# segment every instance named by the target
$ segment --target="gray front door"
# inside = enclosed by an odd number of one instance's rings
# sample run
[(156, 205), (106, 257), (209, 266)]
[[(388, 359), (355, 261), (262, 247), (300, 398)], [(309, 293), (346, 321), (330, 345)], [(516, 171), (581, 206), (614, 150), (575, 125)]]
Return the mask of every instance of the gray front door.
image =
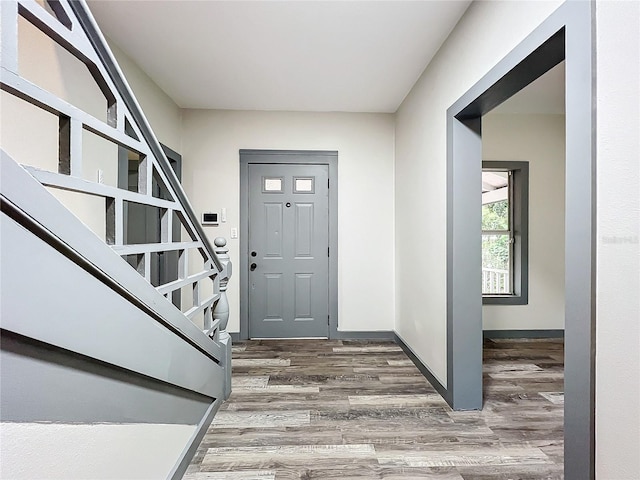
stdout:
[(328, 337), (328, 258), (329, 254), (328, 223), (328, 165), (270, 164), (248, 164), (249, 178), (249, 336), (255, 338)]

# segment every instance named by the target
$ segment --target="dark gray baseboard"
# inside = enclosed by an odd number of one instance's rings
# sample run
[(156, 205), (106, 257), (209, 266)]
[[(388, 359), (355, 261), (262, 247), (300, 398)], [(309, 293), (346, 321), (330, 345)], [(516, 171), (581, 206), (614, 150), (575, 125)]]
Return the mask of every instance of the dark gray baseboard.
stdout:
[[(393, 331), (337, 331), (337, 335), (333, 339), (346, 340), (386, 340), (393, 341), (395, 340)], [(230, 335), (233, 343), (243, 342), (242, 341), (240, 332), (231, 332)]]
[(483, 330), (483, 338), (488, 339), (525, 339), (548, 338), (564, 338), (564, 329), (549, 329), (545, 330)]
[(393, 336), (395, 341), (403, 350), (423, 375), (443, 398), (449, 403), (449, 395), (447, 390), (433, 374), (425, 364), (419, 359), (408, 345), (393, 331)]

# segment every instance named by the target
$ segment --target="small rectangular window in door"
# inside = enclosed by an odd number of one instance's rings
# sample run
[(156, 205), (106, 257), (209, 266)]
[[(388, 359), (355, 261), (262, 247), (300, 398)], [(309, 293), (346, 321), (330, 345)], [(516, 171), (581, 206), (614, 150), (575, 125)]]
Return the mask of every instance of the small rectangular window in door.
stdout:
[(293, 193), (304, 193), (313, 194), (315, 189), (314, 188), (314, 177), (294, 177), (294, 188)]
[(262, 177), (263, 186), (262, 191), (264, 193), (283, 193), (283, 177)]

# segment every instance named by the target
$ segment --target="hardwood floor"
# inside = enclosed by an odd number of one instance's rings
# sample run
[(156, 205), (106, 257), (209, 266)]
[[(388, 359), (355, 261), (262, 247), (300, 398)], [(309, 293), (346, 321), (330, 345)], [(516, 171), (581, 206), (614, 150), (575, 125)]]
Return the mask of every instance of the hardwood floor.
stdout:
[(453, 412), (398, 346), (390, 342), (368, 342), (313, 340), (248, 341), (233, 348), (233, 394), (218, 413), (201, 444), (185, 476), (187, 480), (371, 479), (439, 479), (443, 480), (520, 479), (559, 479), (563, 477), (563, 340), (485, 340), (484, 385), (485, 399), (483, 411)]

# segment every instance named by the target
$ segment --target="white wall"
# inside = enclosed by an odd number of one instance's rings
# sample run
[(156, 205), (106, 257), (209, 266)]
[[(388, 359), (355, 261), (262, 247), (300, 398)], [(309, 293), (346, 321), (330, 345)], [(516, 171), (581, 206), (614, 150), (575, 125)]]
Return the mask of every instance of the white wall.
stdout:
[(596, 471), (598, 479), (635, 480), (640, 474), (640, 253), (639, 245), (640, 221), (640, 2), (597, 2), (596, 7), (597, 47), (597, 304), (596, 349)]
[(29, 480), (37, 478), (45, 478), (49, 480), (94, 479), (155, 479), (166, 478), (178, 460), (183, 449), (197, 428), (193, 425), (117, 424), (71, 424), (49, 423), (2, 423), (0, 427), (1, 453), (0, 479)]
[(446, 386), (446, 110), (555, 9), (561, 2), (476, 2), (472, 4), (404, 101), (397, 114), (396, 146), (396, 330), (438, 379)]
[(564, 115), (490, 114), (482, 118), (482, 144), (484, 160), (513, 160), (529, 162), (529, 305), (483, 305), (483, 329), (488, 330), (511, 330), (564, 329), (564, 248), (565, 138)]
[[(239, 226), (239, 149), (322, 150), (337, 150), (339, 194), (338, 220), (339, 244), (339, 330), (355, 331), (392, 330), (394, 313), (394, 261), (393, 257), (394, 193), (394, 116), (386, 114), (256, 112), (185, 110), (183, 114), (183, 185), (198, 215), (207, 210), (227, 209), (228, 222), (218, 227), (204, 227), (210, 239), (220, 236), (230, 237), (230, 228)], [(229, 287), (231, 315), (228, 329), (232, 332), (239, 331), (239, 276), (237, 268)], [(235, 266), (239, 265), (239, 240), (229, 240), (230, 254)]]

